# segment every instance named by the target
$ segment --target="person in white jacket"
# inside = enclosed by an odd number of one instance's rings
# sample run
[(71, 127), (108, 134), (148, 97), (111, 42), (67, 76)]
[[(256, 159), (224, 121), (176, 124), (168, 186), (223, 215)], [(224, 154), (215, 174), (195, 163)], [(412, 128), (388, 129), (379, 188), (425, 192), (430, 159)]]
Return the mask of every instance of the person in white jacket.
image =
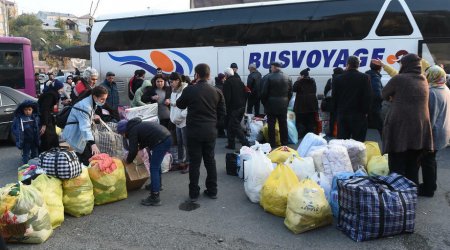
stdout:
[(170, 101), (171, 105), (170, 114), (170, 119), (172, 123), (176, 125), (176, 131), (178, 150), (178, 161), (179, 167), (182, 171), (181, 173), (185, 174), (189, 172), (189, 158), (187, 146), (187, 130), (186, 125), (187, 109), (179, 109), (176, 105), (177, 99), (181, 96), (182, 92), (188, 85), (186, 82), (182, 82), (181, 77), (178, 73), (174, 72), (169, 76), (169, 80), (172, 90)]

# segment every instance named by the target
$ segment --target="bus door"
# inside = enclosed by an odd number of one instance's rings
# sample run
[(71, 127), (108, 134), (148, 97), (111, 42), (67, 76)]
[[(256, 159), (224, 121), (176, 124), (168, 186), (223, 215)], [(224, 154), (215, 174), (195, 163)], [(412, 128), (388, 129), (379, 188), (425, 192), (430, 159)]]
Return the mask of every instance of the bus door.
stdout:
[(432, 61), (437, 65), (443, 65), (445, 70), (448, 76), (450, 73), (450, 38), (440, 38), (438, 39), (419, 40), (418, 51), (419, 56), (425, 59), (433, 65)]
[(244, 52), (243, 48), (239, 47), (233, 47), (231, 48), (218, 48), (217, 63), (217, 72), (215, 76), (219, 73), (223, 73), (226, 68), (229, 68), (232, 63), (236, 63), (238, 67), (238, 71), (237, 71), (243, 81), (245, 80), (243, 79), (244, 73), (244, 69), (247, 69), (247, 65), (244, 64)]

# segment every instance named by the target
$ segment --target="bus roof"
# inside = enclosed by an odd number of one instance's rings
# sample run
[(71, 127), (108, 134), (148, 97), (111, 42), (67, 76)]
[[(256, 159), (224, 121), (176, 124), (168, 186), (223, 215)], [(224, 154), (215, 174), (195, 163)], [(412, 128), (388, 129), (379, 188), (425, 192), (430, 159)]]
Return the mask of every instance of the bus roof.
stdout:
[(0, 43), (17, 44), (22, 44), (31, 45), (31, 41), (27, 38), (21, 37), (10, 37), (0, 36)]
[(147, 10), (131, 12), (120, 13), (103, 15), (95, 19), (96, 22), (114, 20), (114, 19), (131, 18), (136, 17), (156, 15), (171, 14), (191, 12), (214, 10), (230, 9), (256, 6), (277, 5), (294, 3), (307, 2), (328, 1), (330, 0), (283, 0), (279, 1), (257, 2), (253, 3), (237, 4), (218, 6), (198, 8), (183, 10), (172, 11), (168, 10)]

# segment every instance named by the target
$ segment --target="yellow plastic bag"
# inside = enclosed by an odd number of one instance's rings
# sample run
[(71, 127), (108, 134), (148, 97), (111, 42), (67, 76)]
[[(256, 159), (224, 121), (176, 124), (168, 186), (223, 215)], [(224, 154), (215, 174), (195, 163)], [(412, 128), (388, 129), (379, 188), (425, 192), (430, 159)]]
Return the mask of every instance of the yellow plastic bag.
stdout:
[[(281, 144), (279, 129), (279, 127), (278, 120), (275, 125), (275, 142), (277, 146), (280, 146)], [(265, 124), (263, 128), (263, 136), (265, 141), (268, 142), (269, 142), (268, 129), (268, 124)]]
[(367, 171), (369, 175), (369, 176), (378, 175), (382, 176), (386, 176), (389, 174), (388, 155), (386, 154), (383, 156), (376, 156), (372, 157), (368, 164)]
[(333, 219), (331, 209), (324, 193), (324, 190), (314, 181), (310, 179), (304, 179), (299, 185), (292, 189), (288, 196), (287, 203), (286, 217), (284, 223), (291, 231), (297, 234), (320, 227), (331, 224)]
[(31, 185), (35, 187), (41, 194), (44, 199), (47, 208), (49, 212), (51, 222), (53, 229), (54, 229), (60, 226), (64, 220), (64, 208), (62, 200), (63, 198), (62, 181), (57, 178), (45, 175), (46, 174), (40, 174), (36, 179), (32, 180)]
[(286, 146), (281, 146), (283, 147), (279, 147), (273, 150), (268, 154), (268, 158), (274, 163), (285, 163), (287, 159), (288, 159), (293, 156), (296, 157), (300, 157), (297, 151)]
[(5, 187), (0, 189), (0, 233), (4, 239), (8, 242), (26, 243), (37, 244), (45, 242), (51, 235), (53, 231), (48, 211), (44, 203), (44, 200), (39, 191), (32, 186), (26, 186), (19, 182), (15, 184), (9, 184)]
[(266, 181), (261, 191), (261, 195), (260, 204), (264, 209), (264, 210), (273, 214), (281, 217), (285, 217), (286, 211), (287, 201), (287, 197), (290, 190), (299, 184), (298, 178), (297, 177), (291, 168), (283, 164), (279, 164), (273, 172), (270, 175)]
[(57, 126), (55, 126), (55, 130), (57, 135), (60, 136), (62, 132), (62, 129)]
[(113, 202), (127, 198), (126, 180), (124, 167), (122, 161), (116, 158), (112, 158), (117, 167), (112, 173), (105, 173), (101, 171), (99, 167), (95, 164), (95, 160), (91, 161), (91, 167), (87, 170), (89, 171), (89, 175), (93, 185), (93, 189), (95, 200), (95, 205), (100, 205)]
[(367, 158), (366, 166), (367, 166), (370, 160), (373, 156), (381, 156), (381, 152), (378, 143), (373, 141), (366, 141), (364, 143), (366, 147), (366, 160)]
[(94, 204), (93, 186), (89, 176), (88, 170), (85, 167), (82, 171), (81, 175), (75, 178), (63, 181), (63, 199), (64, 209), (65, 213), (69, 214), (75, 217), (80, 217), (86, 215), (91, 214), (93, 210)]

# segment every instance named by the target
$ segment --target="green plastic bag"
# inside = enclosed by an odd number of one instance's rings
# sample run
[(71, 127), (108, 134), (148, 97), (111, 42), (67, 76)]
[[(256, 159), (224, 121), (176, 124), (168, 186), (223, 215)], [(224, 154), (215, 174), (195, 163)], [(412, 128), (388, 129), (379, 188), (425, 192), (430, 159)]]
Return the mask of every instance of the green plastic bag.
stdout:
[(126, 180), (124, 167), (122, 161), (116, 158), (112, 158), (117, 168), (111, 173), (106, 173), (101, 171), (99, 167), (95, 164), (95, 160), (91, 161), (91, 166), (89, 169), (89, 175), (93, 185), (93, 189), (95, 200), (95, 205), (100, 205), (117, 201), (122, 200), (127, 198)]
[(377, 175), (382, 176), (386, 176), (389, 174), (388, 155), (386, 154), (383, 156), (373, 156), (369, 162), (368, 164), (367, 171), (370, 177), (371, 176)]
[(53, 229), (54, 229), (60, 226), (64, 220), (64, 208), (62, 200), (63, 198), (62, 181), (57, 178), (43, 174), (40, 174), (36, 179), (32, 180), (31, 185), (35, 187), (41, 194), (44, 199), (46, 205), (49, 212), (51, 222)]
[(94, 204), (93, 186), (89, 176), (88, 170), (85, 167), (82, 171), (81, 175), (75, 178), (63, 181), (63, 200), (64, 208), (64, 212), (75, 217), (80, 217), (86, 215), (91, 214), (93, 210)]
[(323, 190), (316, 182), (310, 179), (304, 179), (299, 185), (292, 189), (288, 196), (287, 204), (286, 217), (284, 223), (291, 231), (297, 234), (323, 226), (332, 224), (333, 219), (331, 209)]
[(51, 235), (53, 231), (48, 211), (45, 205), (44, 200), (39, 191), (32, 186), (27, 186), (19, 182), (15, 184), (9, 184), (5, 187), (0, 189), (0, 231), (2, 236), (7, 242), (22, 243), (28, 243), (37, 244), (45, 242)]

